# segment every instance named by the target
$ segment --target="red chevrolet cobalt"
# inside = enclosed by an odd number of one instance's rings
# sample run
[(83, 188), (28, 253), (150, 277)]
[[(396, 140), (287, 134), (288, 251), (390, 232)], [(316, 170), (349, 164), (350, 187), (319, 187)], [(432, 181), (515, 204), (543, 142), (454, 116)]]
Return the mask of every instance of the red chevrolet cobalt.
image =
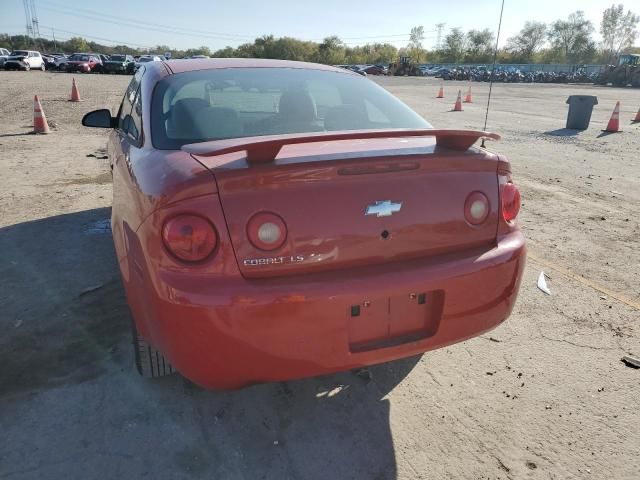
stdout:
[(253, 383), (286, 380), (346, 370), (411, 356), (473, 337), (498, 325), (508, 317), (516, 299), (525, 262), (525, 241), (515, 222), (521, 199), (506, 158), (474, 145), (480, 138), (499, 138), (491, 133), (463, 130), (437, 130), (391, 94), (368, 79), (347, 70), (307, 63), (248, 59), (197, 59), (150, 62), (139, 69), (129, 86), (115, 118), (105, 109), (86, 114), (84, 126), (112, 128), (107, 148), (113, 171), (112, 229), (117, 257), (133, 317), (136, 363), (142, 375), (155, 377), (178, 371), (197, 384), (212, 388), (236, 388)]

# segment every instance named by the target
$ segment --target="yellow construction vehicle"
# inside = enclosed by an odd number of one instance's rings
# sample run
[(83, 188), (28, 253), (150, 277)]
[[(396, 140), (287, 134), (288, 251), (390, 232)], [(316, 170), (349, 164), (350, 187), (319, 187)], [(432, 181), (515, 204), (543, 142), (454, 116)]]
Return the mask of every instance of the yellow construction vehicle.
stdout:
[(412, 61), (411, 57), (407, 56), (400, 56), (398, 61), (389, 64), (389, 75), (402, 76), (421, 76), (422, 74), (416, 62)]
[(595, 81), (596, 84), (602, 85), (606, 85), (610, 84), (617, 87), (624, 87), (628, 86), (640, 88), (640, 55), (636, 54), (620, 55), (617, 66), (609, 65), (604, 72), (599, 75)]

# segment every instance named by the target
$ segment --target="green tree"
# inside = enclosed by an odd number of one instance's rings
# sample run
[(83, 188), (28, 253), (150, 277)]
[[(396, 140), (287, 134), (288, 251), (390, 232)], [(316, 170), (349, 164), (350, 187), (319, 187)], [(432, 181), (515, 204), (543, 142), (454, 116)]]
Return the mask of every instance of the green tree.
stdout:
[(211, 56), (211, 52), (208, 46), (202, 46), (198, 48), (196, 48), (188, 49), (184, 52), (186, 56), (202, 55), (207, 56)]
[(552, 23), (548, 33), (548, 37), (553, 47), (561, 52), (563, 61), (569, 63), (577, 63), (586, 62), (592, 60), (595, 54), (595, 44), (592, 38), (594, 28), (591, 22), (585, 18), (583, 11), (577, 11), (569, 15), (568, 20), (558, 20)]
[(390, 44), (385, 44), (375, 43), (361, 46), (350, 47), (346, 47), (345, 52), (345, 63), (352, 64), (388, 64), (396, 60), (398, 56), (398, 49), (394, 46)]
[(407, 48), (409, 52), (409, 56), (416, 62), (420, 62), (425, 55), (425, 52), (422, 43), (424, 39), (424, 30), (423, 26), (416, 26), (411, 29), (410, 34), (410, 40)]
[(488, 62), (492, 58), (493, 44), (494, 37), (492, 32), (488, 29), (482, 30), (470, 30), (466, 36), (467, 40), (466, 61), (473, 63)]
[(547, 25), (541, 22), (527, 21), (524, 26), (517, 35), (507, 40), (507, 49), (514, 57), (517, 62), (529, 62), (533, 59), (534, 55), (545, 44), (547, 33)]
[(86, 52), (89, 50), (89, 46), (87, 42), (84, 38), (78, 37), (73, 37), (66, 42), (66, 48), (71, 52)]
[(446, 63), (461, 63), (464, 59), (467, 41), (465, 33), (459, 28), (453, 28), (445, 38), (443, 43), (443, 47), (439, 53), (442, 61)]
[(617, 57), (627, 49), (633, 46), (638, 34), (637, 27), (640, 21), (640, 17), (629, 10), (625, 14), (623, 4), (618, 4), (604, 10), (600, 28), (600, 32), (602, 36), (602, 48), (603, 58), (606, 63), (613, 63)]
[(320, 63), (329, 64), (329, 65), (344, 64), (346, 56), (345, 47), (341, 40), (336, 36), (325, 37), (322, 43), (318, 47), (316, 62)]

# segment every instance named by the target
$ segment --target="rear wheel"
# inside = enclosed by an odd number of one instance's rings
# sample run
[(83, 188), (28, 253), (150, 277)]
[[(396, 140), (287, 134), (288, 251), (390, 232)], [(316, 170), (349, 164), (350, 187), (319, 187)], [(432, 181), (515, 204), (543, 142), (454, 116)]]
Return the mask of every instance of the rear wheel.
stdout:
[(165, 358), (160, 351), (151, 346), (146, 340), (139, 335), (134, 323), (132, 322), (133, 345), (135, 358), (136, 367), (140, 375), (146, 378), (157, 378), (173, 374), (175, 371), (171, 364)]
[(31, 68), (29, 64), (26, 64), (24, 68), (26, 72), (27, 71), (30, 71)]
[(41, 69), (40, 67), (41, 71), (45, 72), (44, 71), (46, 70), (46, 66), (45, 63), (42, 63), (41, 65)]

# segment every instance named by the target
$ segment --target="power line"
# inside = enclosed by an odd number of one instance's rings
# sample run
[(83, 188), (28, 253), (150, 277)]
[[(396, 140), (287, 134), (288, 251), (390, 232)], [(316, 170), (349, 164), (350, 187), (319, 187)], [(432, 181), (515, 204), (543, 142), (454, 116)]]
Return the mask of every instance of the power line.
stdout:
[(145, 29), (168, 33), (187, 35), (194, 37), (202, 36), (230, 40), (250, 40), (256, 38), (256, 36), (207, 31), (148, 22), (136, 19), (134, 20), (87, 9), (81, 8), (70, 8), (66, 6), (47, 1), (43, 1), (44, 5), (41, 8), (65, 15), (89, 19), (106, 23), (133, 27), (137, 29)]
[[(88, 35), (81, 33), (69, 31), (57, 28), (54, 30), (61, 32), (89, 39), (104, 41), (118, 45), (129, 45), (142, 48), (150, 49), (151, 47), (147, 45), (143, 45), (125, 41), (108, 39), (106, 38)], [(45, 25), (41, 25), (45, 28), (54, 29), (54, 27), (49, 26)]]
[[(141, 21), (128, 19), (83, 8), (70, 9), (69, 7), (45, 0), (44, 4), (41, 8), (57, 13), (65, 15), (88, 19), (118, 26), (159, 32), (187, 36), (194, 38), (204, 37), (219, 40), (235, 41), (252, 40), (261, 36), (257, 35), (246, 35), (198, 30)], [(370, 36), (350, 37), (341, 38), (341, 40), (364, 40), (369, 39), (383, 41), (387, 39), (402, 37), (407, 40), (409, 35), (405, 33), (403, 34), (394, 34)], [(311, 39), (311, 41), (320, 41), (324, 39)], [(426, 31), (426, 33), (436, 32), (436, 30)], [(402, 41), (401, 38), (396, 41)]]

